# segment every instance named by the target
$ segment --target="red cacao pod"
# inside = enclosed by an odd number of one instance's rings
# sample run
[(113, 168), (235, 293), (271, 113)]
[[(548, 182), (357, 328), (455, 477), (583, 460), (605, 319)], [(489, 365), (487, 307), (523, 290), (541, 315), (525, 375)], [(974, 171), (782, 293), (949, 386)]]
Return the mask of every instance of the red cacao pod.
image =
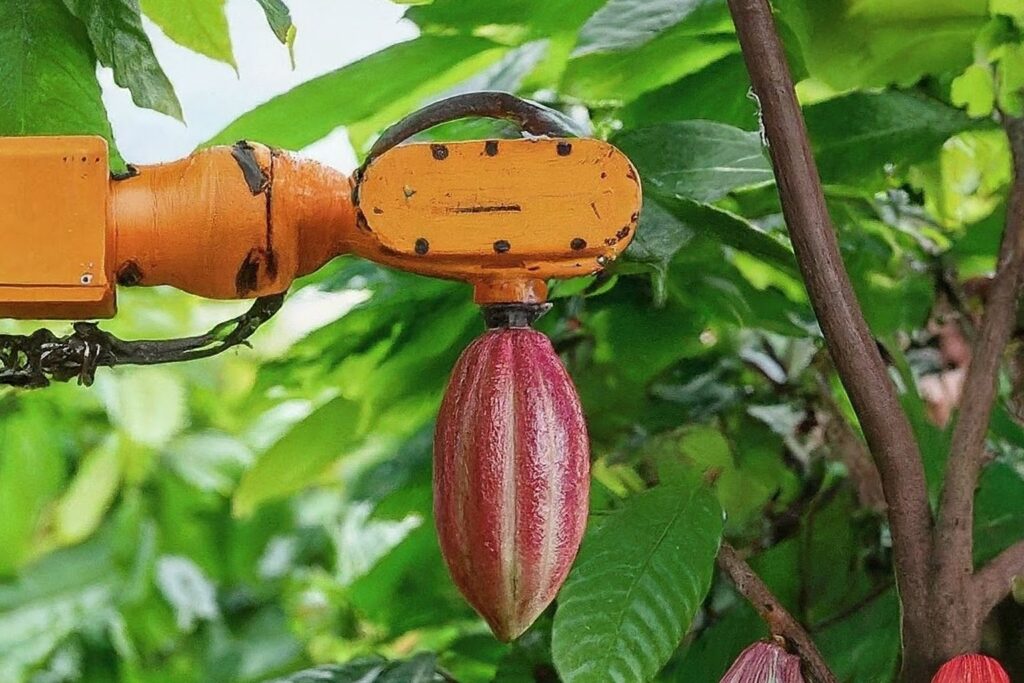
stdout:
[(465, 350), (455, 367), (439, 413), (434, 444), (434, 513), (442, 551), (455, 584), (501, 640), (511, 640), (524, 632), (555, 597), (572, 564), (586, 526), (589, 485), (589, 453), (586, 426), (576, 389), (546, 336), (527, 327), (489, 330)]
[(1010, 683), (1009, 676), (996, 659), (979, 654), (964, 654), (953, 658), (944, 664), (932, 679), (932, 683)]
[(806, 683), (801, 671), (801, 659), (796, 655), (788, 653), (785, 649), (776, 643), (759, 641), (746, 648), (738, 657), (719, 683)]

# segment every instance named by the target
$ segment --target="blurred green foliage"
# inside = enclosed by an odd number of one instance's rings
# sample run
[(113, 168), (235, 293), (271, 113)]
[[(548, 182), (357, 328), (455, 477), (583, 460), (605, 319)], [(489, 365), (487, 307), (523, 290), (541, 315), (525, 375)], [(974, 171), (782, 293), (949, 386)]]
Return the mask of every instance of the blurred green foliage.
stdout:
[[(899, 661), (899, 618), (886, 520), (862, 501), (848, 464), (859, 429), (827, 358), (789, 244), (738, 45), (723, 0), (414, 0), (406, 13), (421, 35), (311, 80), (245, 114), (210, 139), (210, 145), (244, 137), (298, 150), (344, 125), (357, 151), (365, 151), (380, 129), (432, 99), (467, 89), (501, 88), (539, 99), (626, 150), (641, 171), (646, 192), (640, 231), (627, 254), (604, 275), (555, 284), (553, 311), (540, 321), (577, 381), (590, 425), (594, 457), (591, 529), (558, 604), (515, 644), (499, 644), (456, 592), (444, 568), (433, 529), (430, 482), (432, 421), (457, 354), (484, 328), (467, 288), (342, 258), (297, 284), (283, 312), (256, 336), (255, 348), (176, 367), (105, 371), (91, 389), (66, 384), (35, 392), (0, 391), (0, 682), (327, 682), (717, 681), (737, 653), (767, 630), (713, 566), (722, 535), (751, 554), (754, 567), (812, 633), (843, 682), (891, 681)], [(922, 443), (934, 492), (948, 439), (922, 386), (950, 369), (934, 330), (944, 320), (968, 320), (975, 305), (964, 282), (992, 271), (1010, 176), (1006, 141), (991, 115), (995, 108), (1022, 113), (1024, 3), (1010, 0), (776, 0), (776, 8), (847, 267), (874, 333), (886, 350)], [(96, 133), (113, 142), (95, 79), (96, 62), (109, 66), (137, 104), (180, 117), (180, 105), (141, 28), (140, 10), (184, 48), (235, 65), (222, 0), (37, 0), (0, 6), (0, 135)], [(1024, 535), (1024, 441), (1017, 378), (1007, 373), (989, 439), (997, 458), (979, 488), (976, 555), (981, 562)], [(240, 308), (155, 290), (122, 292), (122, 313), (107, 326), (126, 337), (173, 337), (201, 330)], [(1024, 677), (1024, 613), (1019, 607), (990, 628), (986, 646)], [(301, 37), (280, 0), (262, 0), (269, 28), (286, 45)], [(491, 123), (462, 122), (431, 133), (448, 140), (503, 133)]]

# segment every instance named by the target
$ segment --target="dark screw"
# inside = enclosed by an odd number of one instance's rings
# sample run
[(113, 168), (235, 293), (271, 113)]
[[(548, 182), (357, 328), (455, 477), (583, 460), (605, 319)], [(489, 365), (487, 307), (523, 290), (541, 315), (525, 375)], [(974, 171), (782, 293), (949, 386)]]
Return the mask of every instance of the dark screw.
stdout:
[(576, 251), (585, 249), (587, 245), (587, 241), (582, 238), (578, 237), (573, 239), (570, 243), (570, 248)]
[(433, 158), (437, 160), (443, 160), (447, 158), (449, 153), (448, 148), (444, 145), (436, 144), (432, 144), (431, 149)]
[(489, 156), (496, 156), (498, 152), (498, 142), (493, 140), (485, 141), (485, 153)]
[(420, 237), (415, 242), (414, 249), (417, 254), (422, 255), (426, 254), (429, 250), (429, 243), (427, 239)]
[(565, 142), (559, 142), (556, 147), (558, 156), (567, 156), (571, 154), (572, 148), (571, 143)]
[(494, 252), (501, 253), (507, 253), (510, 249), (510, 243), (505, 240), (499, 240), (493, 243)]

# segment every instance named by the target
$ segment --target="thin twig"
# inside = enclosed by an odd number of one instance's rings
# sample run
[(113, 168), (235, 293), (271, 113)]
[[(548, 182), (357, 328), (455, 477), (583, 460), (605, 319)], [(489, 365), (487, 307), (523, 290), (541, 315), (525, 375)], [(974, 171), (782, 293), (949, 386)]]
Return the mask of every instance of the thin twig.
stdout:
[(993, 608), (1011, 593), (1013, 579), (1018, 576), (1024, 576), (1024, 539), (1011, 546), (998, 555), (975, 574), (973, 580), (973, 586), (979, 612), (978, 619), (984, 619)]
[(1003, 353), (1014, 329), (1024, 267), (1024, 120), (1006, 117), (1004, 123), (1013, 156), (1014, 176), (995, 276), (989, 289), (983, 318), (975, 342), (963, 390), (959, 415), (952, 436), (936, 531), (936, 554), (939, 587), (954, 594), (972, 574), (974, 497), (980, 474), (987, 459), (984, 446), (997, 389), (997, 381)]
[(789, 69), (767, 0), (728, 0), (751, 80), (761, 106), (765, 135), (768, 140), (783, 211), (803, 278), (836, 368), (849, 395), (882, 478), (893, 538), (897, 580), (904, 603), (905, 624), (914, 632), (927, 632), (928, 567), (932, 549), (931, 518), (922, 460), (911, 426), (864, 318), (843, 265)]
[(737, 591), (746, 598), (767, 624), (772, 635), (783, 638), (802, 659), (808, 673), (816, 683), (837, 683), (837, 678), (831, 671), (813, 641), (805, 630), (781, 604), (769, 589), (731, 545), (723, 543), (718, 556), (718, 565), (736, 587)]

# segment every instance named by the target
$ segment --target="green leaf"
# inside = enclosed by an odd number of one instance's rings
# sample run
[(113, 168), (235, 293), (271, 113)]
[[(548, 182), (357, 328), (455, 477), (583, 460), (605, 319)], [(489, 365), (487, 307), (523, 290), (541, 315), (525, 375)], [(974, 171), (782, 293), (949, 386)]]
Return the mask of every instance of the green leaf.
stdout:
[(0, 576), (12, 574), (31, 554), (40, 524), (40, 516), (47, 504), (58, 494), (64, 475), (64, 464), (62, 456), (48, 424), (55, 417), (37, 406), (27, 406), (13, 414), (0, 415), (0, 528)]
[(141, 6), (144, 13), (163, 30), (167, 37), (180, 45), (198, 53), (237, 68), (234, 56), (225, 9), (226, 0), (141, 0)]
[(974, 532), (975, 542), (974, 552), (976, 564), (980, 566), (1016, 541), (1024, 537), (1024, 507), (1020, 503), (1024, 494), (1024, 476), (1007, 464), (997, 462), (986, 468), (983, 473), (976, 498), (976, 506)]
[(0, 100), (0, 135), (37, 135), (92, 134), (106, 138), (111, 150), (111, 166), (116, 169), (124, 166), (115, 147), (95, 71), (95, 57), (85, 29), (60, 0), (38, 0), (32, 3), (16, 2), (0, 2), (0, 80), (4, 85), (4, 93)]
[(289, 149), (300, 149), (320, 139), (339, 127), (372, 120), (375, 128), (388, 124), (415, 108), (427, 96), (452, 85), (501, 58), (506, 50), (483, 38), (424, 36), (391, 47), (300, 85), (241, 116), (203, 145), (225, 144), (241, 139), (256, 139), (266, 144)]
[(889, 590), (866, 604), (848, 617), (814, 634), (814, 639), (839, 680), (851, 683), (872, 683), (895, 680), (900, 652), (900, 604), (895, 590)]
[(136, 105), (157, 111), (183, 121), (182, 109), (173, 86), (156, 59), (150, 40), (143, 30), (138, 0), (64, 0), (66, 5), (85, 25), (96, 55), (101, 64), (112, 69), (116, 84), (131, 91), (133, 101)]
[(686, 22), (688, 31), (695, 35), (717, 32), (732, 33), (732, 25), (725, 2), (721, 0), (611, 0), (588, 19), (580, 31), (578, 43), (573, 54), (577, 57), (591, 53), (620, 51), (641, 46), (673, 26)]
[(991, 114), (995, 105), (996, 93), (992, 71), (986, 66), (978, 64), (972, 64), (961, 75), (954, 79), (951, 85), (951, 100), (955, 105), (966, 108), (967, 114), (972, 117), (982, 117)]
[(248, 516), (262, 503), (294, 493), (317, 481), (328, 466), (358, 442), (360, 405), (340, 396), (323, 405), (294, 427), (260, 456), (255, 465), (244, 474), (233, 498), (233, 513), (238, 516)]
[(879, 93), (853, 93), (807, 107), (805, 117), (823, 181), (835, 183), (882, 182), (886, 176), (905, 172), (909, 164), (937, 157), (944, 142), (954, 134), (978, 126), (962, 112), (934, 99), (899, 91), (887, 91)]
[(294, 41), (294, 27), (289, 9), (282, 0), (257, 0), (265, 12), (268, 23), (275, 35), (282, 44), (288, 44)]
[(86, 539), (99, 527), (117, 492), (122, 478), (122, 467), (119, 438), (113, 434), (84, 456), (74, 479), (57, 504), (54, 531), (58, 544), (70, 545)]
[(646, 191), (661, 195), (678, 196), (704, 202), (716, 201), (737, 188), (773, 181), (772, 167), (764, 154), (759, 134), (709, 121), (683, 121), (656, 125), (625, 132), (612, 139), (632, 160), (641, 173)]
[(740, 54), (731, 54), (675, 82), (642, 95), (617, 112), (616, 116), (621, 120), (625, 128), (637, 128), (672, 121), (697, 120), (711, 120), (749, 130), (756, 130), (758, 126), (757, 109), (754, 100), (749, 94), (750, 84), (745, 64)]
[(627, 499), (622, 508), (608, 516), (585, 540), (575, 566), (561, 592), (554, 624), (552, 647), (557, 670), (566, 683), (577, 683), (597, 680), (650, 681), (680, 643), (709, 588), (722, 530), (722, 512), (708, 488), (695, 483), (687, 485), (662, 485)]
[(741, 216), (717, 207), (683, 197), (655, 195), (655, 200), (671, 214), (689, 226), (695, 233), (707, 235), (718, 242), (755, 256), (789, 273), (797, 273), (795, 260), (791, 247), (768, 234)]
[(694, 234), (693, 228), (678, 219), (654, 201), (649, 201), (644, 204), (636, 234), (623, 256), (621, 264), (642, 264), (650, 269), (655, 292), (655, 303), (660, 306), (666, 301), (666, 278), (669, 265), (676, 253), (692, 239)]
[(562, 93), (599, 105), (604, 105), (629, 102), (644, 93), (667, 85), (696, 72), (725, 57), (740, 51), (733, 35), (692, 33), (684, 22), (634, 49), (614, 52), (594, 52), (575, 57), (568, 63), (561, 87)]
[(0, 584), (0, 681), (23, 681), (28, 672), (43, 661), (63, 640), (77, 630), (91, 628), (100, 633), (110, 617), (122, 579), (113, 560), (107, 539), (97, 539), (81, 546), (51, 554), (34, 565), (15, 582)]
[(455, 32), (460, 34), (481, 36), (509, 45), (518, 45), (534, 40), (564, 33), (574, 33), (605, 0), (504, 0), (500, 2), (471, 2), (464, 0), (436, 0), (428, 6), (411, 7), (406, 13), (406, 18), (412, 20), (426, 33), (449, 34)]
[(775, 5), (782, 21), (792, 29), (798, 39), (805, 63), (812, 77), (838, 91), (854, 88), (878, 87), (893, 84), (908, 86), (927, 75), (961, 71), (972, 62), (975, 38), (989, 18), (985, 2), (974, 0), (901, 0), (779, 0)]

